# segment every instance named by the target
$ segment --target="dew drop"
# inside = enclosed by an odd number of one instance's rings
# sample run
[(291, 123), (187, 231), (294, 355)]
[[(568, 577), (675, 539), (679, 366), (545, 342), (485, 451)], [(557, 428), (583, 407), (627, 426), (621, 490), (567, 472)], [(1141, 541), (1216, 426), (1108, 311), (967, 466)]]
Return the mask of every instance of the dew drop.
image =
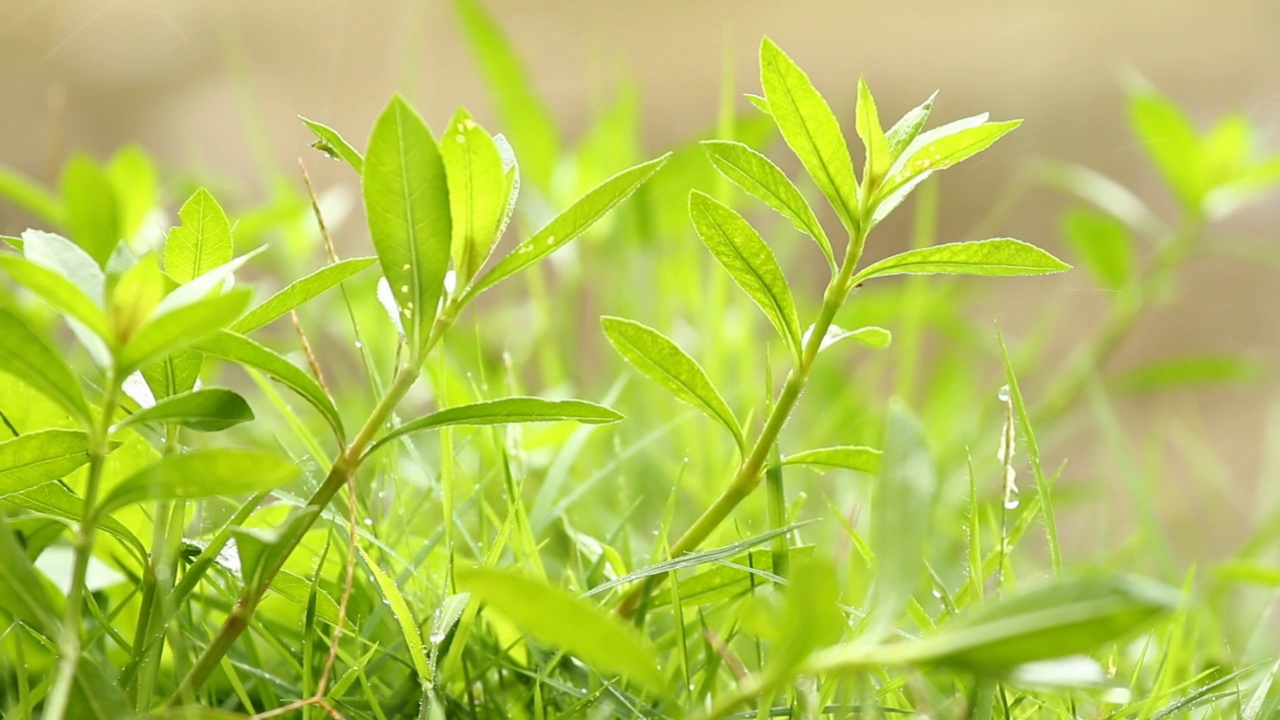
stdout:
[(932, 594), (935, 599), (941, 600), (943, 597), (943, 593), (940, 587), (935, 586), (932, 590)]
[(1008, 384), (1002, 386), (998, 392), (998, 399), (1002, 402), (1008, 403), (1011, 399), (1011, 390)]
[(556, 240), (555, 236), (549, 236), (546, 241), (546, 246), (550, 246), (554, 245)]
[(359, 349), (363, 349), (364, 346), (362, 342), (358, 340), (354, 342), (354, 347), (359, 350)]
[(366, 518), (363, 520), (363, 524), (368, 527), (372, 527), (374, 523), (373, 524), (373, 520), (370, 518)]
[(402, 285), (400, 289), (402, 293), (408, 294), (407, 293), (409, 292), (410, 288), (407, 284), (406, 285)]
[(1005, 498), (1003, 504), (1004, 508), (1010, 510), (1018, 508), (1020, 504), (1020, 489), (1015, 485), (1008, 485), (1006, 488)]

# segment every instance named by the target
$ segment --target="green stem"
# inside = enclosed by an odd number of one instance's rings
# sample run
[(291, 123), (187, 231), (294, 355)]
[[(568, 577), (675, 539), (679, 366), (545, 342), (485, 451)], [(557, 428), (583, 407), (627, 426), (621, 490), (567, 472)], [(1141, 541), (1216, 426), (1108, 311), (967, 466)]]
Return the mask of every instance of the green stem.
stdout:
[[(165, 614), (158, 606), (156, 599), (165, 597), (172, 589), (173, 581), (171, 556), (169, 552), (173, 505), (171, 501), (157, 501), (154, 518), (151, 560), (144, 570), (143, 589), (133, 646), (131, 662), (139, 665), (139, 672), (131, 689), (135, 691), (136, 697), (132, 698), (135, 708), (148, 709), (151, 703), (158, 666), (163, 652), (163, 643), (152, 644), (148, 641), (156, 632), (156, 626)], [(164, 455), (176, 454), (180, 449), (177, 436), (179, 429), (177, 425), (170, 423), (165, 426)]]
[(82, 649), (81, 645), (80, 622), (84, 607), (85, 586), (88, 564), (92, 553), (97, 522), (97, 500), (106, 458), (110, 450), (109, 431), (119, 396), (120, 384), (113, 371), (107, 378), (106, 391), (97, 425), (89, 431), (89, 469), (84, 495), (83, 513), (75, 543), (75, 553), (71, 585), (67, 597), (63, 622), (58, 636), (59, 660), (56, 676), (47, 700), (44, 717), (48, 720), (64, 720)]

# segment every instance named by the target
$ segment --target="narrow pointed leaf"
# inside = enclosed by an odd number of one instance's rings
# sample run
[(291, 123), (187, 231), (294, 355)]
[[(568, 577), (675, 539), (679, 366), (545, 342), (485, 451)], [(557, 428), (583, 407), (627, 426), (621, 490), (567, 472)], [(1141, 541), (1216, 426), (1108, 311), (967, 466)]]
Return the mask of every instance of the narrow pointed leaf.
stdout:
[(909, 111), (885, 133), (891, 159), (891, 162), (895, 162), (920, 133), (930, 114), (937, 92), (935, 91), (925, 102)]
[(742, 143), (718, 140), (702, 141), (702, 146), (715, 167), (727, 178), (749, 193), (763, 201), (790, 221), (799, 230), (815, 240), (833, 267), (835, 262), (830, 242), (809, 204), (788, 177), (768, 158)]
[(47, 482), (60, 479), (88, 462), (88, 437), (84, 432), (75, 430), (49, 429), (24, 434), (0, 443), (0, 496), (16, 493)]
[(464, 302), (504, 279), (534, 264), (580, 235), (633, 193), (637, 188), (656, 173), (670, 157), (669, 153), (658, 158), (620, 172), (594, 188), (530, 238), (515, 248), (482, 277), (467, 293)]
[(9, 201), (52, 226), (63, 226), (65, 222), (65, 207), (61, 199), (38, 183), (8, 168), (0, 167), (0, 197)]
[(128, 504), (161, 499), (196, 499), (208, 497), (241, 495), (273, 489), (298, 479), (301, 469), (277, 455), (256, 451), (219, 448), (167, 456), (120, 482), (102, 501), (100, 512), (105, 515)]
[(235, 362), (262, 372), (291, 389), (318, 410), (328, 423), (340, 441), (344, 436), (342, 422), (336, 406), (318, 383), (302, 370), (277, 353), (241, 335), (223, 330), (200, 342), (197, 347), (201, 352)]
[[(847, 330), (833, 324), (829, 327), (826, 335), (820, 345), (820, 352), (846, 339), (851, 339), (873, 349), (884, 349), (890, 346), (892, 339), (891, 331), (877, 326), (867, 326), (851, 330)], [(807, 344), (813, 326), (805, 331), (803, 338)]]
[(912, 250), (874, 263), (857, 273), (854, 280), (860, 282), (875, 277), (902, 274), (945, 274), (995, 276), (1016, 276), (1050, 274), (1070, 270), (1070, 266), (1036, 246), (1010, 238), (946, 244)]
[(363, 169), (364, 159), (361, 153), (357, 150), (336, 131), (321, 123), (299, 116), (300, 120), (310, 129), (317, 139), (311, 146), (334, 159), (339, 159), (346, 162), (358, 173), (362, 173)]
[(105, 266), (120, 239), (120, 224), (115, 192), (107, 175), (92, 159), (82, 154), (76, 154), (67, 165), (61, 180), (66, 226), (71, 239), (93, 258), (100, 267)]
[(174, 423), (197, 431), (210, 432), (223, 430), (254, 419), (253, 411), (243, 397), (233, 391), (221, 388), (205, 388), (164, 398), (152, 406), (134, 413), (120, 423), (120, 427), (146, 423)]
[(1201, 150), (1201, 143), (1194, 126), (1184, 112), (1168, 98), (1153, 92), (1148, 91), (1133, 95), (1130, 100), (1130, 119), (1135, 134), (1179, 200), (1188, 208), (1197, 210), (1207, 188)]
[(246, 334), (264, 326), (283, 316), (326, 291), (361, 272), (377, 262), (377, 258), (351, 258), (327, 266), (320, 270), (292, 283), (247, 313), (229, 328), (237, 333)]
[[(83, 501), (63, 484), (56, 482), (47, 482), (17, 493), (0, 497), (0, 505), (21, 508), (27, 511), (73, 523), (80, 523), (84, 516)], [(147, 558), (147, 551), (139, 539), (119, 520), (110, 516), (100, 518), (98, 528), (112, 535), (123, 542), (133, 550), (139, 558)]]
[(23, 545), (4, 518), (0, 516), (0, 585), (6, 589), (0, 595), (0, 609), (7, 617), (27, 623), (37, 631), (51, 637), (56, 633), (58, 606), (47, 589), (47, 584), (26, 554)]
[(435, 318), (449, 264), (451, 231), (449, 197), (444, 166), (439, 150), (429, 128), (403, 98), (396, 96), (378, 119), (369, 141), (363, 171), (363, 192), (370, 232), (384, 275), (393, 291), (410, 346), (415, 354), (422, 350)]
[(737, 212), (701, 192), (692, 191), (689, 200), (689, 210), (696, 232), (707, 247), (743, 291), (757, 304), (777, 330), (794, 354), (800, 354), (800, 326), (793, 299), (785, 276), (771, 250), (752, 226)]
[(364, 561), (399, 627), (406, 646), (411, 664), (422, 681), (429, 681), (432, 676), (425, 647), (419, 626), (411, 611), (407, 602), (394, 581), (368, 555), (363, 548), (359, 548), (360, 554)]
[(90, 424), (90, 412), (77, 378), (58, 351), (44, 338), (42, 333), (37, 333), (26, 318), (0, 303), (0, 367), (0, 371), (14, 376), (59, 405), (84, 427)]
[(724, 426), (734, 437), (740, 448), (744, 448), (746, 443), (742, 430), (732, 411), (699, 364), (669, 339), (654, 329), (632, 320), (607, 316), (601, 319), (605, 336), (624, 359), (643, 374), (665, 388), (680, 400), (700, 410)]
[(121, 351), (117, 360), (120, 374), (128, 374), (164, 356), (179, 351), (196, 343), (230, 324), (241, 315), (250, 300), (251, 292), (248, 288), (240, 288), (223, 295), (206, 299), (154, 317), (140, 329)]
[(769, 109), (782, 135), (849, 230), (853, 231), (858, 215), (857, 185), (848, 148), (835, 115), (807, 76), (774, 42), (765, 37), (760, 49), (761, 82)]
[(448, 182), (452, 224), (451, 256), (459, 284), (465, 286), (485, 262), (496, 241), (499, 228), (503, 223), (507, 204), (507, 180), (502, 157), (492, 137), (463, 110), (459, 108), (442, 138), (442, 152)]
[(859, 78), (856, 114), (855, 129), (864, 146), (865, 157), (864, 181), (871, 187), (875, 187), (886, 176), (892, 161), (890, 148), (881, 123), (876, 103), (864, 78)]
[(233, 252), (231, 229), (226, 214), (207, 190), (200, 188), (185, 202), (179, 212), (181, 224), (170, 232), (165, 242), (164, 261), (166, 273), (181, 283), (185, 283), (216, 267), (232, 261)]
[(111, 336), (106, 317), (101, 308), (76, 285), (59, 273), (17, 256), (2, 253), (0, 257), (0, 269), (26, 288), (40, 297), (62, 313), (78, 321), (100, 338), (107, 339)]
[(937, 137), (932, 136), (932, 131), (919, 136), (903, 154), (896, 165), (900, 169), (885, 183), (886, 193), (903, 185), (916, 176), (926, 172), (934, 172), (950, 167), (983, 151), (1021, 124), (1021, 120), (986, 123)]
[(781, 461), (782, 465), (813, 465), (848, 469), (866, 473), (876, 473), (880, 470), (882, 453), (878, 450), (869, 447), (855, 446), (837, 446), (809, 450), (783, 457)]
[(540, 641), (566, 650), (600, 671), (623, 674), (651, 692), (660, 692), (665, 684), (654, 654), (633, 629), (588, 603), (559, 589), (529, 578), (489, 569), (461, 569), (457, 571), (459, 584), (492, 609), (519, 625)]
[(474, 426), (526, 423), (571, 421), (586, 424), (599, 424), (612, 423), (624, 419), (622, 415), (607, 407), (582, 400), (551, 400), (535, 397), (510, 397), (458, 406), (439, 411), (402, 425), (383, 437), (369, 449), (369, 453), (393, 440), (411, 433), (455, 425)]

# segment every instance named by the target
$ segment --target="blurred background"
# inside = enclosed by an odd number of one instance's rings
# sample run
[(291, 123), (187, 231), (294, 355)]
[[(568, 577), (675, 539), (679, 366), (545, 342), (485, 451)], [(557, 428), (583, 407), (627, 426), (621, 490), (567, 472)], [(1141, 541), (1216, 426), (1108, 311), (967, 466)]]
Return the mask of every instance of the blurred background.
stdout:
[[(1025, 125), (991, 151), (945, 176), (939, 189), (939, 241), (1008, 235), (1034, 242), (1072, 259), (1062, 234), (1063, 213), (1079, 202), (1025, 181), (1043, 158), (1054, 158), (1093, 168), (1130, 187), (1164, 217), (1176, 216), (1176, 204), (1130, 129), (1125, 87), (1139, 75), (1182, 106), (1200, 127), (1235, 110), (1255, 123), (1262, 148), (1280, 150), (1280, 4), (1271, 0), (1109, 0), (870, 3), (738, 0), (624, 2), (483, 0), (517, 54), (570, 146), (623, 94), (634, 92), (643, 158), (686, 143), (716, 128), (726, 76), (736, 93), (759, 92), (755, 56), (761, 35), (773, 37), (812, 77), (851, 132), (857, 78), (866, 75), (887, 124), (939, 88), (933, 124), (987, 110), (997, 119), (1025, 117)], [(493, 131), (504, 130), (451, 3), (440, 0), (359, 3), (348, 0), (0, 0), (0, 164), (54, 185), (64, 157), (79, 148), (101, 158), (134, 140), (157, 158), (164, 174), (213, 182), (231, 213), (261, 201), (278, 182), (299, 186), (297, 159), (304, 156), (319, 189), (359, 190), (351, 173), (308, 149), (314, 138), (295, 116), (320, 119), (360, 146), (391, 92), (406, 93), (437, 131), (461, 104)], [(1253, 499), (1268, 475), (1275, 360), (1280, 353), (1279, 202), (1269, 198), (1210, 226), (1196, 256), (1179, 277), (1180, 292), (1145, 315), (1107, 367), (1119, 371), (1172, 355), (1230, 356), (1258, 372), (1226, 373), (1223, 381), (1119, 399), (1116, 408), (1124, 437), (1139, 460), (1156, 456), (1164, 473), (1154, 479), (1163, 524), (1183, 559), (1213, 558), (1238, 540), (1233, 528), (1261, 512)], [(1108, 304), (1108, 292), (1083, 271), (1051, 279), (980, 283), (956, 311), (972, 322), (988, 352), (994, 347), (993, 320), (1014, 340), (1029, 335), (1038, 318), (1049, 366), (1095, 329)], [(1088, 412), (1045, 462), (1119, 487), (1115, 458)], [(1086, 512), (1066, 519), (1070, 541), (1088, 545), (1120, 531)], [(874, 258), (907, 245), (911, 212), (900, 212), (873, 241)], [(336, 230), (346, 253), (369, 253), (359, 213)], [(604, 382), (621, 369), (615, 359), (595, 351), (577, 372)], [(15, 235), (34, 221), (11, 204), (0, 202), (0, 233)], [(999, 357), (988, 353), (983, 396), (994, 402), (1000, 375)], [(788, 264), (798, 277), (822, 270), (815, 255), (799, 253)], [(583, 312), (611, 309), (607, 297)], [(1042, 374), (1023, 389), (1035, 397)], [(1188, 451), (1185, 432), (1204, 445)], [(164, 198), (171, 214), (182, 198)], [(787, 156), (776, 142), (769, 155)], [(686, 234), (669, 242), (697, 243)], [(754, 112), (739, 98), (738, 112)]]

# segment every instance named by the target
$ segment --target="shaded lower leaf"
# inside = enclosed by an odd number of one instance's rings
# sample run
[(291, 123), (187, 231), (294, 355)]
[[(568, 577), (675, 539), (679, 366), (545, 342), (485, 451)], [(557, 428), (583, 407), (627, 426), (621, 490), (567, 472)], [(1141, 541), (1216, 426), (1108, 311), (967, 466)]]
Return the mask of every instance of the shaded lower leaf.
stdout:
[(302, 469), (277, 455), (256, 451), (225, 449), (212, 449), (165, 457), (117, 484), (101, 502), (100, 513), (106, 514), (127, 504), (160, 499), (193, 499), (209, 497), (238, 495), (273, 489), (297, 479)]
[(246, 400), (234, 391), (221, 388), (205, 388), (161, 399), (154, 405), (134, 413), (120, 423), (119, 428), (140, 423), (173, 423), (195, 430), (209, 432), (223, 430), (254, 419), (254, 415)]
[(90, 410), (76, 377), (59, 352), (38, 332), (26, 317), (0, 303), (0, 367), (0, 371), (12, 375), (59, 405), (85, 428), (90, 424)]
[(89, 459), (89, 441), (86, 433), (75, 430), (51, 429), (27, 433), (0, 443), (0, 496), (16, 493), (44, 483), (59, 479), (87, 463)]

